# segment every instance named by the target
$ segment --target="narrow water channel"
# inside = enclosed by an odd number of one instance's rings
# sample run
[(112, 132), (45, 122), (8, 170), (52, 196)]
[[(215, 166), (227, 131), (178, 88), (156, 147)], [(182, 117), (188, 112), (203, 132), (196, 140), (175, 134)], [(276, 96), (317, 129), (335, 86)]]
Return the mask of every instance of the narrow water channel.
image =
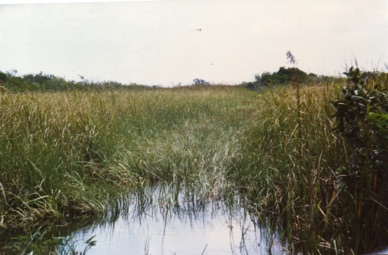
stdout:
[(136, 199), (132, 199), (132, 203), (128, 204), (128, 210), (123, 212), (115, 222), (91, 226), (78, 230), (73, 237), (81, 243), (94, 236), (95, 245), (86, 253), (91, 255), (114, 254), (151, 254), (155, 255), (186, 254), (200, 255), (205, 254), (219, 255), (232, 254), (286, 254), (284, 246), (277, 237), (267, 232), (265, 228), (260, 228), (251, 217), (240, 207), (229, 208), (222, 200), (214, 201), (209, 201), (199, 206), (187, 201), (183, 202), (183, 196), (179, 200), (183, 203), (170, 207), (166, 201), (162, 202), (154, 192), (152, 201), (159, 201), (156, 203), (148, 202), (146, 206), (135, 203)]
[[(203, 254), (220, 255), (231, 254), (235, 255), (246, 254), (271, 254), (278, 255), (287, 254), (287, 245), (281, 242), (276, 233), (260, 226), (256, 218), (243, 209), (240, 198), (236, 196), (227, 202), (220, 197), (216, 199), (200, 199), (198, 194), (178, 191), (174, 197), (174, 191), (158, 188), (147, 190), (143, 193), (130, 196), (122, 202), (118, 215), (111, 215), (108, 220), (85, 226), (74, 231), (74, 225), (71, 230), (62, 229), (62, 233), (72, 233), (67, 236), (60, 237), (67, 241), (58, 246), (51, 246), (48, 250), (54, 254), (68, 255), (78, 254), (97, 255), (113, 254), (118, 255), (130, 254), (159, 255), (199, 255)], [(37, 236), (34, 241), (32, 235), (16, 237), (17, 243), (11, 241), (16, 239), (12, 237), (6, 241), (0, 240), (0, 255), (7, 254), (38, 254), (42, 251), (48, 251), (46, 247), (42, 247), (59, 237), (56, 233), (53, 237), (45, 236), (40, 243)], [(1, 249), (7, 246), (21, 247), (16, 249)], [(94, 246), (87, 245), (87, 240), (93, 240)], [(33, 246), (38, 249), (38, 253), (31, 250)], [(42, 228), (39, 232), (46, 232)]]

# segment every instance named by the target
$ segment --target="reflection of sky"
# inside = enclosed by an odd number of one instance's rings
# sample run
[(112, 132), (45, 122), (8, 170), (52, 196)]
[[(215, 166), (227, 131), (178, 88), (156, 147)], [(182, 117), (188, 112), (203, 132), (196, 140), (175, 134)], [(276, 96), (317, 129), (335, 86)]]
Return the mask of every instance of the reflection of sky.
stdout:
[[(108, 254), (145, 254), (148, 248), (148, 254), (212, 254), (216, 255), (235, 254), (266, 254), (268, 250), (264, 239), (260, 239), (260, 230), (255, 230), (253, 224), (249, 219), (243, 220), (241, 211), (232, 218), (218, 209), (212, 217), (208, 211), (196, 219), (190, 219), (182, 214), (180, 217), (169, 215), (166, 226), (160, 212), (154, 212), (153, 217), (149, 216), (142, 220), (140, 225), (138, 220), (119, 218), (114, 227), (104, 226), (84, 233), (85, 240), (91, 236), (96, 234), (96, 246), (91, 249), (87, 254), (93, 255)], [(274, 254), (279, 254), (281, 246), (275, 244)]]
[(388, 253), (388, 247), (385, 248), (380, 250), (372, 253), (366, 254), (367, 255), (387, 255)]
[(319, 74), (335, 75), (343, 72), (346, 64), (357, 58), (359, 66), (366, 69), (384, 69), (384, 64), (388, 64), (388, 2), (384, 0), (344, 0), (340, 1), (328, 0), (259, 1), (255, 0), (237, 1), (214, 0), (210, 1), (136, 1), (113, 3), (52, 4), (18, 5), (0, 5), (0, 55), (2, 59), (0, 70), (5, 71), (16, 69), (22, 74), (44, 72), (71, 79), (79, 80), (79, 74), (90, 80), (114, 80), (125, 83), (135, 82), (149, 84), (176, 85), (180, 82), (190, 84), (197, 77), (213, 83), (236, 83), (253, 80), (255, 74), (267, 71), (274, 72), (281, 66), (287, 65), (285, 53), (289, 50), (295, 55), (301, 69)]

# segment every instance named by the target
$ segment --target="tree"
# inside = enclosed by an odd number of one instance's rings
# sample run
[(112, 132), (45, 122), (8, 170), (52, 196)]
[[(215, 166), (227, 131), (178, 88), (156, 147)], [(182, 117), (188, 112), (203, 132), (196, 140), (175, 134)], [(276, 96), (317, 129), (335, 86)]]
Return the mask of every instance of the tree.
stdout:
[(196, 85), (209, 85), (209, 82), (205, 81), (206, 80), (196, 78), (196, 79), (193, 80), (193, 84)]
[(316, 75), (312, 74), (307, 75), (305, 72), (295, 67), (286, 68), (284, 67), (280, 67), (278, 71), (273, 73), (265, 72), (260, 75), (256, 75), (255, 77), (256, 81), (263, 85), (276, 84), (286, 84), (292, 82), (295, 77), (298, 77), (300, 83), (301, 82), (305, 82), (309, 80), (309, 77), (316, 77)]
[(8, 78), (7, 74), (0, 71), (0, 81), (2, 82), (6, 82)]

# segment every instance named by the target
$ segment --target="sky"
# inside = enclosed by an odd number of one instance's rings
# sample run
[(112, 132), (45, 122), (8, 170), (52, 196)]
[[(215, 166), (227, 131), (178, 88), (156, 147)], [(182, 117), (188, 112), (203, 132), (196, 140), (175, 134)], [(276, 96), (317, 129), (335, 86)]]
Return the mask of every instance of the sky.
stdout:
[(238, 84), (245, 81), (254, 81), (256, 73), (275, 72), (282, 66), (289, 67), (285, 53), (290, 50), (297, 60), (296, 67), (320, 75), (339, 75), (356, 61), (361, 69), (387, 71), (388, 67), (388, 0), (382, 0), (174, 0), (146, 1), (40, 1), (0, 0), (0, 70), (4, 72), (18, 71), (18, 75), (41, 72), (76, 81), (82, 76), (91, 81), (116, 81), (127, 84), (132, 83), (151, 85), (171, 86), (192, 84), (194, 78), (202, 79), (214, 84)]

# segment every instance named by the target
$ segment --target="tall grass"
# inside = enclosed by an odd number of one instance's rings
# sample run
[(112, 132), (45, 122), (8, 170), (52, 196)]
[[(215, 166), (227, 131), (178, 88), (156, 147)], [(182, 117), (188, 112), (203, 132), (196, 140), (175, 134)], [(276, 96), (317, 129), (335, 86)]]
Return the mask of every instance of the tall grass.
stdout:
[[(341, 92), (344, 84), (327, 83), (307, 86), (302, 86), (297, 90), (291, 87), (273, 88), (259, 95), (259, 109), (254, 117), (256, 121), (251, 130), (247, 131), (243, 142), (245, 146), (236, 172), (231, 174), (232, 178), (240, 185), (240, 189), (248, 198), (252, 207), (259, 214), (271, 218), (271, 224), (280, 228), (283, 234), (292, 245), (294, 252), (301, 251), (305, 254), (348, 254), (364, 252), (375, 248), (379, 245), (384, 245), (384, 241), (378, 241), (378, 235), (382, 233), (388, 234), (386, 228), (379, 226), (380, 221), (373, 218), (374, 209), (368, 212), (368, 224), (357, 225), (353, 216), (355, 212), (352, 205), (359, 203), (353, 192), (347, 188), (338, 169), (348, 161), (349, 151), (341, 136), (334, 132), (336, 125), (334, 115), (336, 110), (331, 104), (331, 100), (341, 97)], [(388, 216), (387, 212), (382, 205), (378, 208), (381, 214)], [(374, 201), (376, 206), (380, 201)]]
[(203, 192), (203, 196), (209, 196), (217, 193), (224, 184), (223, 173), (231, 167), (231, 161), (238, 142), (237, 136), (243, 127), (242, 123), (253, 110), (254, 93), (240, 88), (190, 88), (154, 90), (108, 91), (100, 92), (94, 91), (80, 92), (4, 94), (0, 95), (0, 177), (2, 200), (0, 209), (2, 229), (8, 229), (41, 225), (43, 221), (65, 220), (84, 215), (101, 215), (112, 214), (112, 210), (118, 210), (117, 200), (129, 191), (139, 191), (142, 187), (158, 182), (173, 183), (188, 190), (199, 184)]
[[(91, 207), (104, 207), (100, 204), (97, 193), (90, 194), (87, 200), (80, 203), (91, 190), (84, 187), (89, 173), (87, 165), (92, 164), (103, 164), (105, 159), (112, 151), (108, 132), (104, 138), (98, 134), (109, 126), (109, 116), (102, 116), (110, 114), (103, 107), (96, 95), (90, 95), (90, 100), (84, 100), (86, 94), (75, 92), (64, 94), (6, 94), (1, 96), (0, 106), (1, 132), (1, 179), (7, 194), (6, 209), (4, 213), (5, 221), (6, 227), (11, 227), (15, 223), (24, 225), (44, 219), (51, 218), (60, 218), (66, 214), (62, 209), (70, 210), (89, 211)], [(87, 194), (80, 197), (81, 192)]]
[(376, 247), (377, 243), (366, 241), (382, 232), (373, 230), (380, 222), (354, 226), (354, 217), (359, 199), (354, 197), (343, 181), (339, 168), (349, 161), (349, 148), (340, 136), (333, 131), (336, 125), (334, 117), (335, 109), (329, 102), (340, 97), (343, 84), (328, 82), (306, 86), (269, 88), (257, 93), (239, 87), (217, 86), (199, 86), (173, 89), (102, 91), (77, 91), (46, 93), (0, 94), (0, 229), (30, 228), (54, 221), (65, 224), (84, 216), (116, 217), (128, 201), (127, 192), (137, 193), (141, 206), (147, 206), (147, 190), (157, 185), (163, 190), (160, 203), (173, 208), (183, 194), (191, 201), (205, 201), (223, 199), (227, 203), (233, 203), (236, 191), (244, 198), (249, 212), (262, 216), (269, 229), (278, 229), (287, 240), (289, 250), (307, 254), (356, 253)]

